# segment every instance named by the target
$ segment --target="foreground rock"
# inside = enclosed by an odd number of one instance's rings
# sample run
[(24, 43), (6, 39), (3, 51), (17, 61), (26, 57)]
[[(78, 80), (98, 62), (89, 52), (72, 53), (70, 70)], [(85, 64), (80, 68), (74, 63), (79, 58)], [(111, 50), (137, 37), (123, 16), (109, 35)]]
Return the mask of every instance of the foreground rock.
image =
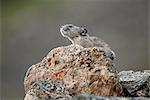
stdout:
[(149, 100), (149, 98), (145, 97), (127, 97), (129, 98), (123, 97), (113, 97), (115, 96), (111, 97), (107, 97), (97, 96), (86, 94), (81, 94), (79, 95), (74, 97), (72, 100)]
[[(111, 59), (110, 58), (106, 56), (105, 52), (102, 48), (98, 47), (88, 48), (84, 48), (80, 46), (76, 45), (68, 45), (70, 46), (60, 47), (56, 48), (50, 51), (50, 52), (41, 62), (31, 66), (26, 74), (24, 82), (25, 94), (26, 92), (26, 98), (31, 96), (30, 94), (32, 90), (33, 92), (38, 91), (37, 86), (43, 88), (39, 88), (47, 92), (46, 96), (48, 96), (48, 98), (53, 98), (52, 95), (54, 89), (51, 90), (51, 85), (47, 90), (47, 85), (53, 83), (54, 81), (58, 83), (63, 88), (60, 93), (58, 92), (57, 91), (57, 95), (65, 95), (64, 98), (69, 98), (79, 94), (84, 93), (92, 94), (98, 96), (123, 96), (121, 84), (120, 86), (119, 81), (119, 80)], [(44, 85), (45, 84), (39, 85), (42, 80), (46, 81), (47, 83), (48, 84)], [(41, 99), (37, 99), (35, 100), (39, 100)], [(57, 86), (54, 87), (58, 88)]]

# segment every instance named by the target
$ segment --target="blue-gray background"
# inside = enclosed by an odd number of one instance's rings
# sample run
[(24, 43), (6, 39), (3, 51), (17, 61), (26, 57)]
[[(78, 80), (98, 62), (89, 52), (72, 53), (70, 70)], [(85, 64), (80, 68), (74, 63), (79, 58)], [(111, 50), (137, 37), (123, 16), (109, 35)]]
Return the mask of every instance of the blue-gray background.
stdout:
[(23, 84), (24, 77), (25, 73), (30, 66), (40, 61), (52, 48), (69, 44), (70, 42), (61, 36), (59, 30), (60, 26), (67, 23), (72, 23), (76, 25), (86, 27), (91, 35), (97, 36), (101, 38), (111, 45), (117, 56), (115, 63), (118, 70), (139, 70), (148, 69), (148, 12), (149, 0), (3, 0), (2, 3), (2, 98), (7, 100), (10, 99), (22, 99), (24, 95)]

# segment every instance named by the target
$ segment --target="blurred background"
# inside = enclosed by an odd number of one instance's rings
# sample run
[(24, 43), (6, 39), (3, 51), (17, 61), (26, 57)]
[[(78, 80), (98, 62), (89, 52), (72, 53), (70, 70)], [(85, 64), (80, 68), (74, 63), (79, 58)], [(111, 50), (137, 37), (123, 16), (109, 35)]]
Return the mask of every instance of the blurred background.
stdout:
[(68, 23), (72, 23), (79, 26), (86, 27), (90, 35), (96, 36), (101, 38), (107, 42), (112, 48), (115, 52), (117, 56), (115, 63), (116, 67), (119, 71), (124, 70), (142, 70), (149, 69), (148, 50), (148, 15), (149, 0), (3, 0), (2, 3), (2, 100), (7, 100), (12, 99), (16, 100), (23, 99), (24, 95), (23, 83), (25, 74), (29, 67), (33, 64), (35, 64), (42, 60), (44, 56), (46, 56), (50, 50), (56, 47), (70, 44), (70, 42), (61, 36), (59, 30), (60, 26)]

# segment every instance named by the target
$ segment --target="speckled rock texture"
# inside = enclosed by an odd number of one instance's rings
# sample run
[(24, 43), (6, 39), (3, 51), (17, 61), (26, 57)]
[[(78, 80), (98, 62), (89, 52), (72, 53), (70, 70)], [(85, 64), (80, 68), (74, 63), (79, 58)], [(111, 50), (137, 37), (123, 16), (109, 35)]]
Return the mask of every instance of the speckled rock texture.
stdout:
[(33, 83), (29, 91), (27, 92), (25, 97), (24, 100), (71, 100), (72, 98), (67, 91), (66, 92), (64, 88), (59, 82), (55, 81), (51, 81), (50, 83), (47, 81), (38, 81), (34, 83)]
[(141, 96), (146, 97), (150, 97), (150, 70), (146, 70), (142, 72), (127, 71), (123, 71), (118, 74), (119, 76), (119, 82), (122, 86), (123, 87), (125, 96), (129, 96), (132, 97), (130, 96), (139, 97)]
[[(68, 46), (67, 46), (55, 48), (49, 52), (49, 54), (40, 62), (36, 64), (31, 66), (28, 70), (25, 77), (24, 82), (25, 93), (29, 95), (29, 91), (33, 91), (32, 89), (36, 87), (32, 84), (34, 84), (42, 80), (46, 81), (49, 83), (54, 82), (52, 81), (57, 81), (66, 92), (60, 92), (64, 95), (68, 95), (73, 96), (83, 93), (85, 93), (92, 94), (98, 96), (121, 96), (123, 95), (121, 86), (119, 83), (119, 79), (117, 75), (116, 71), (113, 65), (113, 61), (108, 57), (107, 57), (103, 48), (98, 47), (84, 48), (78, 45), (70, 45)], [(46, 90), (50, 92), (49, 94), (51, 93), (50, 88)], [(39, 86), (41, 86), (45, 88), (44, 84)]]
[(81, 94), (76, 96), (71, 100), (150, 100), (150, 98), (146, 97), (127, 97), (129, 98), (125, 97), (116, 97), (112, 96), (114, 97), (110, 96), (112, 97), (107, 97), (97, 96), (86, 94)]

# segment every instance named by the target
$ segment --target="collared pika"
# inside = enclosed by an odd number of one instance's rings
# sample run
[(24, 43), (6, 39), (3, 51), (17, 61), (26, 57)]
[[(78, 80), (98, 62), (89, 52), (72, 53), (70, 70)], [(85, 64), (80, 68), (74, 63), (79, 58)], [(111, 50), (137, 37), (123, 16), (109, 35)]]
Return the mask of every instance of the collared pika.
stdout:
[(72, 24), (65, 24), (67, 25), (63, 25), (60, 29), (60, 33), (61, 31), (62, 36), (67, 38), (73, 43), (71, 44), (76, 44), (81, 46), (85, 48), (94, 47), (100, 47), (104, 48), (105, 52), (106, 52), (106, 56), (110, 57), (112, 60), (115, 58), (115, 53), (111, 50), (110, 46), (101, 39), (97, 37), (93, 36), (91, 36), (88, 34), (86, 29), (81, 27), (76, 26)]

